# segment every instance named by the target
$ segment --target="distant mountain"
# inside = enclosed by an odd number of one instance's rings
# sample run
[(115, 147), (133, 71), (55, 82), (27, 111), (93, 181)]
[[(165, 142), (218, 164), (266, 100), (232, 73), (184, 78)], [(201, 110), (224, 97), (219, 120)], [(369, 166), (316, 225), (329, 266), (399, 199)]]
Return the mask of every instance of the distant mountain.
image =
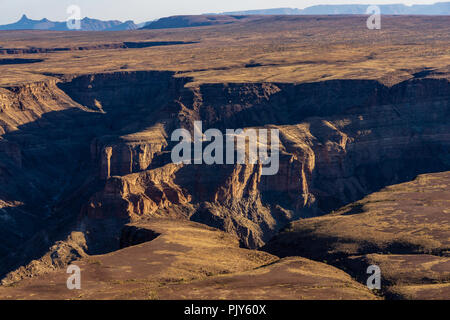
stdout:
[[(158, 20), (136, 24), (132, 21), (121, 22), (117, 20), (105, 21), (95, 19), (85, 18), (81, 20), (81, 31), (115, 31), (141, 29), (158, 29), (175, 28), (194, 27), (234, 23), (244, 18), (249, 15), (323, 15), (346, 14), (365, 14), (369, 4), (365, 5), (350, 5), (315, 5), (304, 9), (288, 8), (278, 8), (205, 14), (203, 15), (187, 15), (166, 17)], [(403, 4), (399, 4), (379, 5), (382, 14), (395, 15), (450, 15), (450, 2), (441, 2), (429, 5), (417, 5), (407, 6)], [(22, 30), (26, 29), (39, 30), (43, 30), (68, 31), (66, 22), (57, 22), (46, 19), (36, 20), (29, 19), (25, 14), (21, 19), (15, 23), (4, 25), (0, 25), (0, 30)]]
[[(218, 15), (298, 15), (321, 15), (344, 14), (365, 14), (369, 4), (365, 5), (351, 5), (317, 5), (305, 8), (306, 9), (285, 8), (263, 9), (259, 10), (239, 11), (221, 13)], [(450, 15), (450, 2), (440, 2), (429, 5), (416, 5), (408, 6), (401, 4), (379, 5), (382, 14), (397, 15)]]
[[(226, 12), (220, 13), (211, 13), (200, 15), (193, 15), (171, 16), (148, 22), (140, 29), (157, 29), (178, 28), (206, 26), (233, 23), (246, 18), (251, 15), (313, 15), (358, 14), (365, 15), (367, 8), (371, 5), (315, 5), (304, 9), (288, 8), (279, 8), (255, 10)], [(442, 2), (429, 5), (419, 5), (407, 6), (403, 4), (379, 5), (381, 14), (396, 15), (450, 15), (450, 2)]]
[(139, 28), (140, 27), (131, 20), (128, 21), (124, 22), (105, 29), (102, 31), (115, 31), (130, 30), (134, 30)]
[(160, 19), (149, 23), (145, 25), (142, 29), (157, 29), (178, 28), (193, 27), (208, 26), (213, 25), (228, 24), (233, 23), (237, 21), (242, 17), (238, 16), (218, 15), (187, 15), (185, 16), (173, 16)]
[[(66, 22), (57, 22), (51, 21), (47, 19), (35, 20), (30, 19), (24, 14), (21, 19), (15, 23), (4, 25), (0, 25), (0, 30), (24, 30), (26, 29), (37, 30), (68, 31)], [(137, 29), (137, 27), (133, 21), (129, 21), (123, 22), (115, 20), (108, 21), (104, 21), (96, 19), (91, 19), (87, 17), (81, 20), (81, 31), (109, 31), (132, 30)]]
[[(442, 3), (437, 3), (430, 5), (417, 5), (407, 6), (403, 4), (382, 5), (378, 5), (382, 14), (393, 15), (450, 15), (450, 2), (446, 2)], [(338, 14), (365, 14), (369, 5), (317, 5), (302, 9), (300, 14), (307, 15)]]
[(271, 9), (251, 10), (245, 11), (225, 12), (221, 14), (228, 15), (296, 15), (301, 14), (302, 10), (294, 8), (273, 8), (275, 9)]

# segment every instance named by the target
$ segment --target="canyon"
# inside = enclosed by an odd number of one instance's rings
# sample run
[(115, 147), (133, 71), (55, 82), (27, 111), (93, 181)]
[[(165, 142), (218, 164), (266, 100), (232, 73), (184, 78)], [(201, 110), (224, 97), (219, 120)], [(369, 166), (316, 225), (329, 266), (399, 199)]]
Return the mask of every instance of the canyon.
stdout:
[[(387, 186), (409, 184), (420, 175), (433, 186), (435, 176), (450, 171), (450, 98), (448, 38), (435, 40), (437, 57), (426, 65), (418, 49), (397, 73), (376, 66), (382, 51), (397, 50), (399, 56), (411, 48), (396, 41), (412, 36), (406, 26), (421, 18), (388, 18), (400, 34), (391, 39), (391, 47), (386, 49), (384, 40), (377, 36), (376, 53), (369, 59), (357, 47), (367, 39), (355, 32), (356, 43), (338, 38), (332, 43), (339, 49), (342, 40), (348, 47), (347, 61), (333, 62), (337, 75), (322, 77), (331, 65), (314, 57), (300, 63), (287, 54), (268, 64), (268, 55), (255, 60), (252, 52), (241, 66), (230, 66), (240, 47), (232, 48), (222, 68), (213, 63), (206, 67), (201, 51), (216, 57), (225, 38), (213, 39), (215, 34), (234, 35), (239, 29), (250, 37), (261, 34), (251, 27), (267, 20), (257, 17), (233, 25), (200, 27), (187, 38), (183, 28), (169, 35), (167, 31), (145, 30), (118, 34), (121, 41), (139, 43), (150, 38), (162, 44), (157, 46), (101, 47), (86, 51), (86, 60), (61, 72), (62, 61), (79, 53), (71, 50), (42, 53), (9, 53), (20, 58), (37, 57), (43, 61), (0, 66), (5, 72), (0, 94), (0, 297), (26, 298), (33, 286), (44, 287), (46, 281), (60, 281), (57, 286), (64, 286), (65, 267), (76, 260), (91, 280), (82, 298), (130, 298), (131, 292), (142, 298), (189, 298), (193, 287), (199, 290), (196, 298), (229, 298), (230, 291), (211, 289), (220, 283), (240, 283), (239, 297), (333, 299), (380, 298), (361, 285), (360, 269), (370, 261), (391, 266), (391, 259), (412, 261), (410, 255), (419, 253), (423, 264), (440, 258), (445, 273), (436, 277), (445, 287), (439, 296), (446, 297), (448, 278), (446, 253), (449, 249), (448, 195), (444, 188), (435, 194), (442, 203), (429, 226), (404, 219), (393, 223), (396, 227), (427, 228), (424, 238), (411, 243), (389, 237), (383, 245), (375, 241), (386, 236), (367, 231), (376, 239), (352, 239), (352, 232), (362, 232), (373, 218), (364, 221), (365, 199), (382, 194)], [(195, 121), (201, 121), (204, 129), (278, 129), (280, 139), (279, 172), (274, 175), (263, 175), (261, 163), (215, 164), (173, 164), (170, 152), (176, 143), (170, 139), (172, 131), (183, 128), (193, 134)], [(173, 70), (130, 65), (130, 52), (144, 61), (149, 57), (175, 51), (194, 56), (198, 68), (187, 70), (182, 62)], [(416, 297), (412, 286), (423, 285), (417, 279), (404, 286), (391, 274), (391, 287), (381, 294), (389, 298)], [(311, 32), (333, 27), (316, 18), (284, 18), (278, 22), (280, 29), (294, 25), (304, 32), (303, 23), (319, 24)], [(313, 292), (307, 289), (324, 274), (333, 274), (335, 285)], [(355, 63), (376, 65), (368, 76), (343, 74), (351, 71)], [(58, 289), (44, 289), (43, 297), (54, 298), (59, 295), (73, 299), (73, 293)], [(286, 70), (290, 79), (265, 79), (260, 73)], [(112, 60), (108, 70), (100, 70), (97, 61), (102, 53)], [(358, 22), (360, 18), (322, 18), (331, 23)], [(275, 285), (280, 282), (290, 284), (296, 290), (286, 292)], [(122, 268), (131, 268), (134, 281), (120, 275)], [(146, 269), (145, 258), (160, 266), (151, 272)], [(267, 34), (262, 46), (271, 43), (274, 34)], [(109, 268), (115, 269), (106, 278), (98, 277)], [(297, 76), (301, 69), (312, 70), (310, 75)], [(14, 40), (9, 45), (18, 49), (22, 40)], [(447, 17), (442, 17), (442, 29), (448, 28)], [(437, 244), (428, 238), (437, 236), (443, 240)], [(253, 280), (256, 284), (254, 290), (245, 291)], [(397, 196), (399, 207), (409, 207)], [(121, 261), (130, 261), (130, 266), (119, 267)], [(447, 186), (448, 174), (442, 178), (441, 184)], [(359, 53), (367, 59), (356, 62)], [(48, 45), (38, 39), (40, 49)], [(271, 287), (262, 293), (258, 286)], [(428, 28), (420, 34), (427, 39)], [(212, 256), (222, 251), (223, 258)], [(333, 225), (343, 233), (334, 233)], [(199, 257), (210, 261), (195, 261)]]

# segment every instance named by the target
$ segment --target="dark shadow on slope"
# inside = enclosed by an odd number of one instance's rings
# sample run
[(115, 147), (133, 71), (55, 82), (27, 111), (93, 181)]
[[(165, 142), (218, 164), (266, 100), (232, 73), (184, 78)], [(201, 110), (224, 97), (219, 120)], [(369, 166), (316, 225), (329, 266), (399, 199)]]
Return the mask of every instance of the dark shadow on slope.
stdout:
[(133, 49), (138, 48), (144, 48), (160, 46), (185, 45), (183, 44), (193, 44), (200, 43), (197, 41), (145, 41), (143, 42), (124, 42), (124, 46), (127, 48)]
[(0, 65), (7, 65), (24, 64), (28, 64), (42, 62), (45, 60), (43, 59), (28, 59), (18, 58), (14, 58), (12, 59), (0, 59)]
[(157, 238), (161, 234), (147, 228), (142, 228), (134, 226), (125, 226), (122, 230), (120, 241), (120, 249), (132, 246), (151, 241)]

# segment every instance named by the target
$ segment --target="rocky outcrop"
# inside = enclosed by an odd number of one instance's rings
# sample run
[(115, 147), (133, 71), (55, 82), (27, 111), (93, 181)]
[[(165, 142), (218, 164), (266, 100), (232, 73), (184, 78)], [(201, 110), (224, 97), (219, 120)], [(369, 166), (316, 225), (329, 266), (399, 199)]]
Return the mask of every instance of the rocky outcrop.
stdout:
[(140, 172), (148, 169), (152, 163), (156, 155), (160, 153), (167, 147), (166, 134), (162, 126), (157, 126), (135, 135), (122, 136), (117, 142), (117, 138), (105, 137), (94, 140), (91, 145), (91, 155), (95, 162), (99, 162), (100, 168), (100, 179), (107, 179), (112, 176), (121, 176), (135, 172)]
[(190, 196), (180, 187), (173, 183), (173, 175), (180, 168), (172, 163), (165, 166), (152, 170), (145, 171), (140, 174), (132, 174), (121, 177), (113, 177), (107, 180), (104, 189), (100, 192), (94, 195), (84, 209), (87, 218), (96, 219), (101, 219), (115, 217), (120, 219), (127, 218), (135, 220), (144, 215), (150, 215), (154, 213), (159, 209), (166, 208), (171, 205), (183, 204), (189, 202)]
[(75, 260), (83, 257), (87, 257), (86, 250), (87, 250), (86, 241), (83, 233), (79, 232), (72, 232), (67, 238), (62, 241), (59, 241), (49, 248), (48, 251), (44, 256), (32, 261), (26, 265), (20, 267), (16, 270), (7, 274), (1, 281), (1, 285), (10, 286), (24, 279), (41, 276), (50, 272), (66, 266)]

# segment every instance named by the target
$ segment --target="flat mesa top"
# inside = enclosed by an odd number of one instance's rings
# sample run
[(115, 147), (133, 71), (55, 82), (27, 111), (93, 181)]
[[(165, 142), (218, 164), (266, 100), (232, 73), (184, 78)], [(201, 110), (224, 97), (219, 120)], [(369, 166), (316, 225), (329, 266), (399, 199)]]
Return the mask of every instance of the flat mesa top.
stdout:
[(6, 87), (44, 80), (55, 74), (64, 75), (151, 70), (165, 70), (177, 72), (177, 76), (192, 77), (192, 86), (204, 83), (257, 82), (279, 82), (300, 83), (342, 79), (374, 79), (389, 86), (413, 78), (437, 78), (450, 79), (450, 16), (381, 16), (381, 30), (369, 30), (366, 25), (367, 16), (243, 16), (233, 23), (201, 27), (110, 32), (0, 31), (0, 86)]

